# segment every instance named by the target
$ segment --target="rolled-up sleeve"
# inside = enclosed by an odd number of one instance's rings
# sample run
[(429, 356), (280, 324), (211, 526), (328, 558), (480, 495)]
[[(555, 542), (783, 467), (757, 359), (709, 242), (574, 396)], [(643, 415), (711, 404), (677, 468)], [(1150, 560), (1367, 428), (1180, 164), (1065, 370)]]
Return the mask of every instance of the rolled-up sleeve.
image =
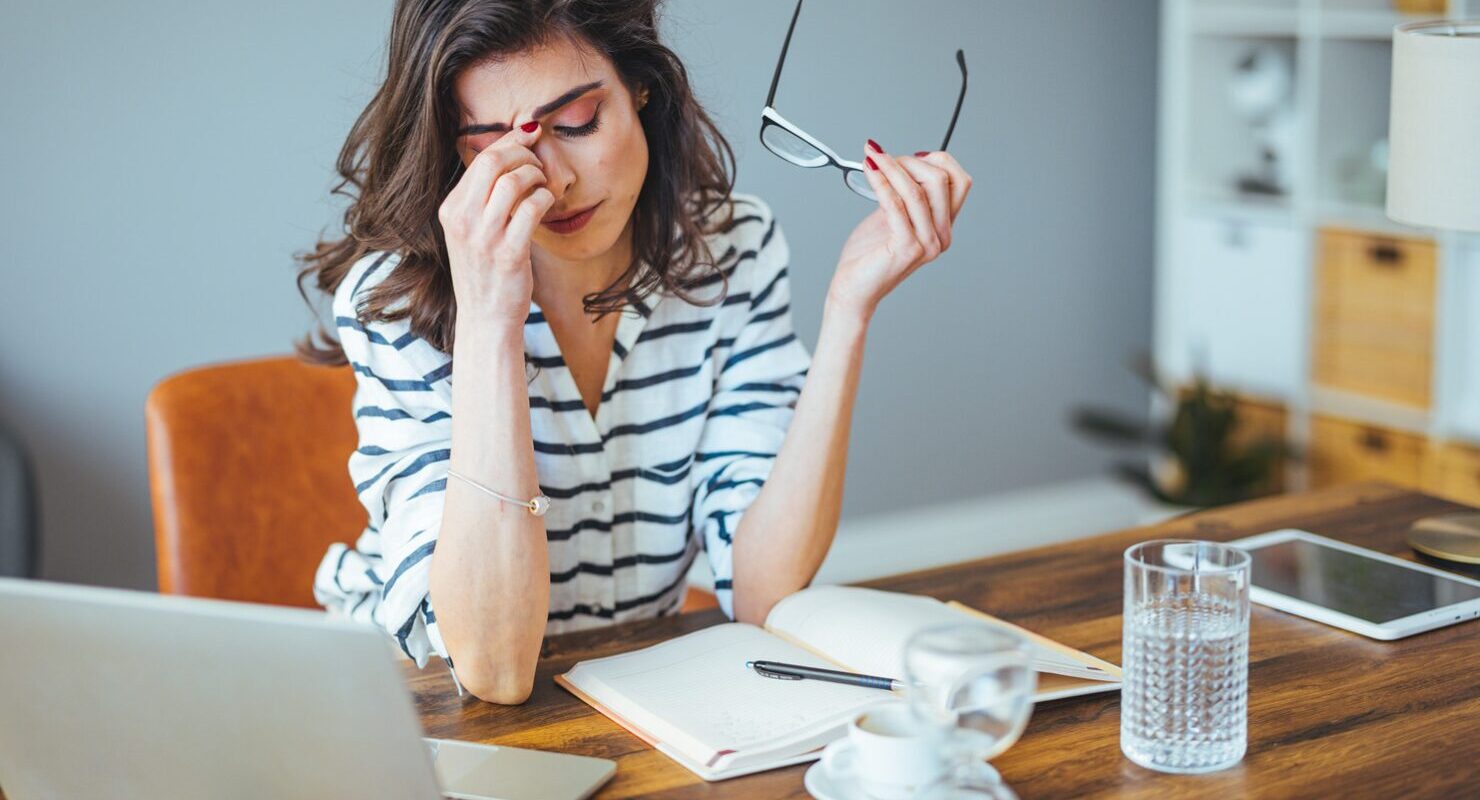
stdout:
[(767, 479), (791, 421), (810, 363), (810, 355), (793, 329), (788, 271), (789, 253), (782, 231), (765, 207), (758, 230), (764, 231), (751, 268), (745, 318), (717, 371), (715, 389), (695, 457), (695, 479), (691, 523), (700, 533), (712, 571), (717, 600), (727, 617), (734, 619), (732, 553), (733, 538), (743, 515)]
[(447, 657), (429, 598), (429, 570), (440, 527), (451, 447), (450, 360), (410, 333), (407, 322), (363, 324), (354, 309), (359, 298), (389, 271), (391, 263), (371, 262), (351, 271), (334, 299), (333, 310), (340, 340), (357, 382), (353, 408), (359, 443), (347, 464), (358, 498), (367, 512), (367, 526), (353, 549), (343, 544), (333, 545), (322, 560), (315, 578), (315, 597), (324, 607), (382, 627), (419, 666), (425, 666), (431, 654)]

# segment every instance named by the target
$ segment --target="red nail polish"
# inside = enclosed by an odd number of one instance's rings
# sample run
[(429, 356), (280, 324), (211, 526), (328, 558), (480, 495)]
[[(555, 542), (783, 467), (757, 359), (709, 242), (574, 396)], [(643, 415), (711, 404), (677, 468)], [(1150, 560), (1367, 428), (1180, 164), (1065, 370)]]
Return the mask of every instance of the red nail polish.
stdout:
[(868, 146), (873, 149), (877, 153), (883, 153), (884, 151), (882, 147), (876, 142), (870, 138), (867, 141)]
[(913, 154), (917, 157), (923, 157), (928, 155), (930, 153), (927, 151), (917, 151)]
[(539, 123), (536, 121), (531, 121), (520, 126), (520, 128), (523, 132), (530, 133), (534, 132), (539, 127)]
[(877, 171), (878, 167), (871, 157), (866, 157), (865, 161), (869, 169)]

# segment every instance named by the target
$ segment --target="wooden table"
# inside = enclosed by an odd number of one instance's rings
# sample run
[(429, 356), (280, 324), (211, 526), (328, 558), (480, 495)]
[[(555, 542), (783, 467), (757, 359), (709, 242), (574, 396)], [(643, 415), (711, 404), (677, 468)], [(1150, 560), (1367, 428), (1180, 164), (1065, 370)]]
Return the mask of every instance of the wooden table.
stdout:
[[(1037, 707), (1021, 741), (993, 763), (1023, 799), (1049, 797), (1480, 797), (1480, 622), (1469, 622), (1387, 644), (1255, 605), (1251, 622), (1248, 752), (1239, 766), (1201, 777), (1166, 775), (1136, 767), (1118, 751), (1119, 694), (1059, 701)], [(1411, 557), (1402, 537), (1414, 519), (1464, 507), (1383, 484), (1363, 484), (1306, 494), (1289, 495), (1209, 511), (1152, 526), (871, 582), (865, 585), (964, 602), (1115, 662), (1120, 663), (1122, 552), (1132, 543), (1163, 536), (1226, 540), (1281, 527), (1297, 527), (1385, 552)], [(555, 685), (551, 677), (582, 659), (626, 651), (720, 622), (723, 615), (712, 610), (550, 638), (545, 644), (533, 697), (521, 707), (502, 707), (458, 697), (442, 664), (408, 675), (428, 736), (464, 739), (605, 757), (618, 761), (618, 772), (599, 798), (804, 798), (803, 765), (707, 784)]]

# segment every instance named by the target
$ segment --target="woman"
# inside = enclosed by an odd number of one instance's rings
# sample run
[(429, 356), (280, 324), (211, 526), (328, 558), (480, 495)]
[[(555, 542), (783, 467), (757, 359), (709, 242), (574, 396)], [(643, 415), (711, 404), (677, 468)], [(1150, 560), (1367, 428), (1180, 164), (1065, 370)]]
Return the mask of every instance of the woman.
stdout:
[(303, 342), (304, 355), (323, 363), (351, 363), (358, 381), (354, 413), (361, 441), (348, 466), (370, 522), (354, 548), (333, 546), (319, 568), (314, 591), (322, 605), (383, 626), (420, 666), (435, 652), (448, 660), (460, 685), (486, 701), (517, 704), (528, 698), (544, 634), (678, 612), (686, 571), (702, 545), (713, 569), (719, 604), (730, 618), (759, 624), (777, 600), (809, 584), (829, 546), (839, 517), (850, 420), (869, 320), (883, 296), (946, 248), (971, 179), (944, 151), (896, 158), (868, 142), (869, 181), (880, 201), (842, 246), (814, 355), (792, 333), (785, 238), (764, 201), (733, 192), (733, 153), (692, 93), (683, 65), (656, 37), (654, 1), (615, 3), (581, 0), (400, 0), (394, 12), (387, 79), (351, 131), (338, 163), (351, 203), (345, 239), (319, 243), (300, 276), (331, 295), (341, 344)]

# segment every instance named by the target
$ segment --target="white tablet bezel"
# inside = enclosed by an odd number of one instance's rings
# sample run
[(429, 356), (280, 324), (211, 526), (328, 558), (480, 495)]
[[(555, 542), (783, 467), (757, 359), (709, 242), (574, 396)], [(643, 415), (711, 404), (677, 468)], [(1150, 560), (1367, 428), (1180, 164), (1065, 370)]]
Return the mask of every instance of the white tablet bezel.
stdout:
[[(1480, 597), (1381, 623), (1372, 622), (1253, 585), (1251, 577), (1250, 595), (1251, 601), (1380, 640), (1393, 640), (1467, 620), (1480, 618)], [(1398, 565), (1402, 567), (1479, 587), (1480, 582), (1457, 574), (1325, 537), (1301, 529), (1287, 528), (1259, 534), (1227, 543), (1251, 552), (1262, 547), (1300, 539)]]

